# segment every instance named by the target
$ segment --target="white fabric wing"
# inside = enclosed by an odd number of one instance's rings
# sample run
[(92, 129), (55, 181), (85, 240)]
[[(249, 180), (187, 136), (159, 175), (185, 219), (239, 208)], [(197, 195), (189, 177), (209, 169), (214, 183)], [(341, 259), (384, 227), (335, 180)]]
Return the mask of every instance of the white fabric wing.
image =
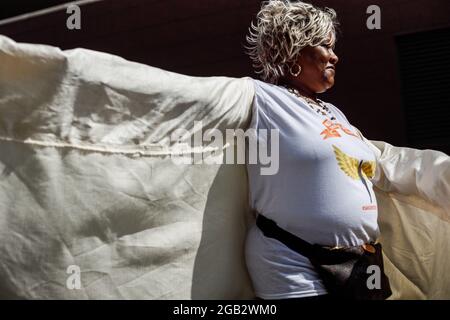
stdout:
[[(253, 295), (243, 259), (243, 243), (247, 222), (247, 186), (244, 166), (211, 164), (180, 165), (171, 160), (170, 154), (179, 152), (179, 145), (170, 138), (175, 129), (185, 128), (189, 138), (203, 129), (245, 128), (250, 116), (250, 108), (254, 93), (250, 80), (221, 77), (190, 77), (127, 61), (117, 56), (83, 49), (65, 51), (49, 46), (18, 43), (0, 35), (0, 296), (6, 298), (75, 298), (176, 299), (245, 298)], [(195, 149), (196, 154), (211, 155), (204, 144)], [(81, 289), (76, 289), (76, 270), (80, 270)], [(202, 120), (202, 127), (193, 127), (196, 120)]]

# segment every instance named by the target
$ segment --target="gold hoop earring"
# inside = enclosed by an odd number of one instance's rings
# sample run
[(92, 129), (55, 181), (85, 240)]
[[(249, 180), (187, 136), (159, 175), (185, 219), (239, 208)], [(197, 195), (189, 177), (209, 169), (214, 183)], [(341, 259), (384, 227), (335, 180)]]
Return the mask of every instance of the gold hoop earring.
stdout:
[[(296, 77), (301, 73), (302, 69), (300, 65), (296, 64), (297, 65), (291, 66), (291, 68), (289, 70), (290, 74), (294, 77)], [(298, 71), (296, 72), (294, 72), (292, 71), (293, 67), (294, 67), (296, 66), (298, 67)]]

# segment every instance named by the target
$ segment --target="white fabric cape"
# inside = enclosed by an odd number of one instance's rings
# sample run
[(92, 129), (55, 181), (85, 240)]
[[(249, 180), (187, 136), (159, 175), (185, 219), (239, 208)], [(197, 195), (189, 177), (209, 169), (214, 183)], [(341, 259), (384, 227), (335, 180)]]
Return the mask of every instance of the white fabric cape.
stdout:
[[(177, 128), (186, 128), (190, 136), (209, 128), (226, 129), (246, 128), (249, 124), (254, 90), (250, 78), (206, 77), (190, 77), (135, 63), (113, 55), (84, 49), (63, 50), (45, 45), (18, 43), (0, 35), (0, 299), (245, 299), (254, 297), (244, 258), (244, 241), (247, 227), (254, 219), (249, 210), (246, 170), (244, 164), (175, 164), (169, 154), (180, 152), (180, 145), (169, 139)], [(381, 240), (385, 249), (385, 264), (394, 292), (392, 299), (441, 299), (450, 298), (450, 183), (450, 158), (442, 152), (395, 147), (385, 142), (366, 140), (377, 154), (376, 191), (380, 213)], [(205, 144), (191, 150), (210, 159), (216, 156)], [(196, 120), (202, 120), (202, 127), (193, 127)]]

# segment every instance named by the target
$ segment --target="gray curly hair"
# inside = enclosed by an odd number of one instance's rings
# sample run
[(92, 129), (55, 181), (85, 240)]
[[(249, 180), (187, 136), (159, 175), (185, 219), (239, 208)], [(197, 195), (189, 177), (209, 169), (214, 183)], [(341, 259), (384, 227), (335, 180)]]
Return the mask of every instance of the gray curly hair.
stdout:
[(280, 78), (284, 76), (289, 69), (297, 60), (302, 49), (307, 46), (316, 46), (327, 42), (328, 37), (331, 33), (336, 36), (337, 29), (339, 24), (336, 18), (336, 13), (333, 9), (329, 8), (320, 9), (310, 4), (299, 1), (295, 2), (291, 2), (286, 0), (273, 0), (262, 2), (261, 8), (256, 17), (256, 25), (252, 22), (246, 39), (248, 44), (245, 48), (253, 63), (252, 64), (257, 74), (265, 81), (276, 84)]

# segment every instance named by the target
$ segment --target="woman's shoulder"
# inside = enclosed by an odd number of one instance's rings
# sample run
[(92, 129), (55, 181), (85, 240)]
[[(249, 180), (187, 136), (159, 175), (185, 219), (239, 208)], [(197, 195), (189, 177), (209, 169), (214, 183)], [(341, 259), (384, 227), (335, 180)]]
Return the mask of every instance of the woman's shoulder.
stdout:
[(263, 80), (253, 79), (255, 78), (250, 78), (252, 81), (255, 87), (261, 90), (272, 91), (279, 91), (280, 89), (280, 87), (278, 85), (262, 81)]
[(255, 91), (255, 95), (267, 102), (271, 102), (272, 105), (275, 101), (279, 104), (284, 101), (286, 96), (288, 96), (286, 89), (278, 85), (251, 78)]

